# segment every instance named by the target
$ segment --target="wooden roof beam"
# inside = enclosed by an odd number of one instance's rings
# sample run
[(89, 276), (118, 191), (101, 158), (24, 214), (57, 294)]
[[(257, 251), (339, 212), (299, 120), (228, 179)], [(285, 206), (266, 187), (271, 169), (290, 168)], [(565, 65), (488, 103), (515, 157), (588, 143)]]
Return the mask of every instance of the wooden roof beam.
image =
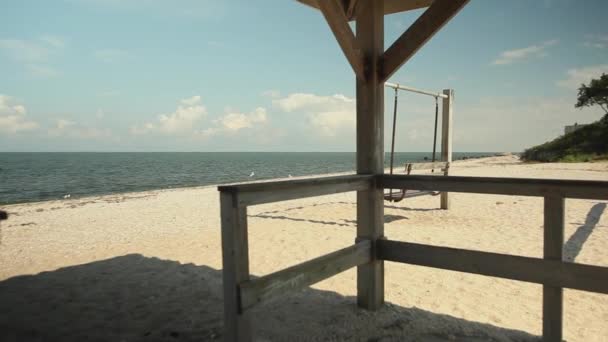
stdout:
[[(384, 13), (385, 15), (429, 7), (433, 2), (433, 0), (384, 0)], [(358, 0), (343, 0), (343, 8), (349, 21), (356, 20), (356, 13), (355, 8)], [(299, 2), (314, 8), (320, 9), (319, 3), (327, 0), (296, 0)]]
[(366, 80), (364, 69), (363, 57), (360, 51), (357, 47), (357, 40), (348, 22), (341, 0), (323, 0), (319, 2), (319, 6), (334, 35), (357, 77), (362, 80)]
[(346, 16), (349, 20), (353, 20), (350, 18), (353, 18), (355, 14), (355, 7), (356, 9), (357, 0), (343, 0), (344, 4), (344, 8)]
[(430, 7), (435, 0), (384, 0), (384, 13), (385, 15), (414, 10)]
[(384, 82), (406, 62), (431, 38), (453, 17), (470, 1), (468, 0), (435, 0), (431, 6), (385, 51), (382, 57), (382, 73), (381, 78)]

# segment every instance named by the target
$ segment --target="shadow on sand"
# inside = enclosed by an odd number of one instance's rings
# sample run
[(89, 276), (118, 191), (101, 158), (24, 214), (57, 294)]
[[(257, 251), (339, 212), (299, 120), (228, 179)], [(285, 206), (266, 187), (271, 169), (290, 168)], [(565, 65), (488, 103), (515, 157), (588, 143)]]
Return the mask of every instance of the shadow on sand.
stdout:
[(592, 233), (605, 209), (607, 205), (606, 203), (597, 203), (591, 208), (586, 217), (584, 224), (577, 228), (576, 232), (568, 239), (564, 246), (564, 252), (565, 260), (573, 262), (581, 251), (584, 244)]
[[(204, 266), (180, 263), (132, 254), (29, 276), (22, 276), (0, 281), (0, 341), (202, 341), (222, 339), (222, 316), (221, 271)], [(284, 341), (306, 340), (399, 341), (538, 341), (537, 337), (518, 331), (505, 329), (417, 309), (388, 304), (375, 313), (355, 308), (355, 298), (342, 296), (336, 293), (310, 288), (265, 304), (254, 310), (254, 331), (257, 340)]]
[[(308, 219), (293, 217), (285, 215), (286, 212), (303, 209), (308, 207), (325, 206), (333, 204), (338, 204), (356, 206), (356, 203), (350, 202), (339, 201), (337, 202), (331, 202), (319, 204), (313, 204), (306, 206), (301, 206), (271, 211), (262, 212), (257, 214), (249, 215), (248, 217), (277, 220), (286, 220), (298, 222), (307, 222), (315, 224), (332, 225), (343, 227), (356, 227), (357, 221), (350, 219), (342, 219), (341, 222), (335, 221)], [(384, 222), (389, 223), (397, 221), (410, 219), (408, 217), (400, 215), (384, 214)], [(420, 209), (385, 205), (385, 208), (402, 210), (407, 211), (428, 211), (441, 210), (439, 209)], [(284, 214), (282, 215), (275, 215), (277, 214)]]

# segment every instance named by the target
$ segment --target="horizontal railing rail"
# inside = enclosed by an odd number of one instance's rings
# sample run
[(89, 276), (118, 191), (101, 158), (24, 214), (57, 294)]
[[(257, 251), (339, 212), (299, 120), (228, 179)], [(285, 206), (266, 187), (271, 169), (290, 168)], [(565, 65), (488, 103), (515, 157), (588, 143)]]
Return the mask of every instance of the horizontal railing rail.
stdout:
[(345, 192), (354, 191), (368, 190), (373, 187), (375, 178), (371, 175), (352, 174), (354, 175), (347, 175), (278, 181), (240, 184), (223, 185), (218, 187), (219, 192), (225, 192), (237, 195), (237, 205), (243, 206), (260, 204), (326, 195)]
[(554, 286), (593, 292), (608, 294), (608, 267), (590, 265), (503, 254), (427, 245), (389, 240), (378, 240), (378, 257), (383, 260), (469, 273)]
[(524, 178), (469, 177), (455, 176), (440, 177), (424, 175), (379, 175), (376, 184), (383, 188), (399, 189), (403, 188), (415, 190), (421, 190), (470, 193), (504, 195), (537, 196), (557, 195), (566, 198), (608, 200), (608, 181), (568, 180)]
[[(563, 261), (565, 198), (608, 200), (608, 182), (602, 181), (511, 178), (404, 175), (343, 175), (339, 176), (227, 185), (219, 186), (222, 218), (222, 239), (226, 340), (248, 340), (251, 336), (251, 318), (249, 311), (258, 304), (289, 292), (309, 286), (354, 267), (361, 266), (376, 260), (383, 260), (535, 283), (543, 284), (543, 341), (561, 341), (563, 318), (563, 288), (573, 289), (608, 294), (608, 267), (572, 263)], [(256, 279), (251, 279), (249, 272), (247, 220), (247, 207), (252, 205), (353, 191), (364, 191), (383, 188), (417, 190), (424, 192), (431, 191), (544, 197), (544, 245), (543, 258), (536, 258), (379, 239), (361, 240), (349, 247)]]

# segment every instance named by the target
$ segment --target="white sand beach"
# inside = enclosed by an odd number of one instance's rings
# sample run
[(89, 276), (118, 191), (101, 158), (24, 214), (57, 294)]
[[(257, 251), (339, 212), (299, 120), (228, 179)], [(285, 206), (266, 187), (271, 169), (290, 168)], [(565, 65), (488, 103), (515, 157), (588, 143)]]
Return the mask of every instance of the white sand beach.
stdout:
[[(173, 341), (216, 340), (222, 337), (222, 306), (219, 196), (215, 186), (101, 196), (5, 206), (10, 218), (0, 224), (0, 341)], [(386, 305), (376, 313), (356, 309), (356, 271), (352, 269), (303, 291), (264, 304), (255, 310), (254, 333), (259, 341), (330, 340), (383, 341), (535, 341), (542, 332), (541, 285), (387, 262), (386, 269)], [(423, 196), (385, 205), (385, 232), (390, 239), (534, 257), (542, 257), (542, 198), (465, 194), (452, 194), (452, 210), (439, 210), (439, 197)], [(255, 206), (249, 209), (250, 271), (255, 276), (264, 275), (352, 244), (355, 238), (355, 193), (341, 194)], [(608, 267), (608, 211), (606, 202), (567, 199), (566, 205), (566, 240), (564, 251), (568, 261)], [(514, 155), (454, 162), (451, 175), (608, 180), (608, 162), (577, 164), (523, 164)], [(564, 300), (564, 337), (568, 342), (608, 340), (608, 296), (565, 289)]]

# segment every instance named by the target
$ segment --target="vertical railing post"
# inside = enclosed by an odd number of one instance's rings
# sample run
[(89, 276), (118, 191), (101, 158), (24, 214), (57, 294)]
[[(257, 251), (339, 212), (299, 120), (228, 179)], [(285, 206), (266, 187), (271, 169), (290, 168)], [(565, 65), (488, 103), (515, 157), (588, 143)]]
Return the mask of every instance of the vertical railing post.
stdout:
[[(441, 151), (442, 161), (447, 162), (451, 164), (452, 160), (452, 141), (453, 107), (453, 103), (454, 93), (453, 89), (444, 89), (442, 93), (449, 97), (442, 99), (442, 120)], [(442, 192), (440, 196), (440, 205), (441, 209), (449, 209), (450, 205), (449, 196), (448, 192)]]
[[(544, 197), (544, 259), (562, 261), (563, 257), (564, 231), (565, 203), (564, 197), (557, 195), (549, 195)], [(543, 285), (543, 342), (562, 342), (563, 320), (563, 289), (558, 287)]]
[(237, 193), (220, 192), (221, 228), (223, 263), (224, 318), (224, 341), (252, 341), (252, 336), (250, 318), (248, 314), (241, 311), (240, 298), (238, 284), (249, 279), (248, 245), (247, 216), (246, 207), (238, 206)]
[[(356, 103), (357, 111), (356, 143), (357, 149), (357, 174), (384, 174), (384, 83), (380, 78), (381, 55), (384, 51), (384, 20), (383, 1), (369, 0), (359, 0), (357, 4), (356, 35), (360, 51), (364, 57), (365, 79), (357, 78), (356, 91), (357, 99)], [(374, 186), (371, 190), (357, 191), (357, 240), (368, 239), (375, 245), (375, 241), (384, 236), (384, 213), (383, 190)], [(377, 310), (384, 302), (384, 262), (375, 258), (369, 263), (357, 267), (357, 302), (360, 307), (370, 310)]]

